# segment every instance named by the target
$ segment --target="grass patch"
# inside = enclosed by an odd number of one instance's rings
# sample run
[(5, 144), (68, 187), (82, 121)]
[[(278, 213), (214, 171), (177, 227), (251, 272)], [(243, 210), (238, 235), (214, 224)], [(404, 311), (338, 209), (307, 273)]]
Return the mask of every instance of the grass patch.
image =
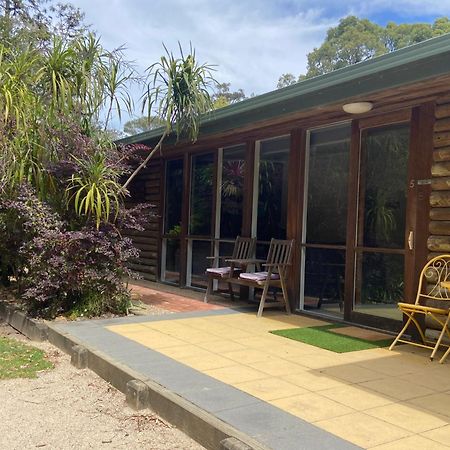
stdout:
[(0, 379), (23, 378), (36, 378), (38, 372), (43, 370), (52, 368), (53, 366), (50, 362), (46, 360), (45, 355), (43, 351), (9, 338), (0, 337)]
[(274, 334), (321, 348), (338, 353), (342, 353), (389, 346), (393, 339), (385, 339), (373, 341), (342, 335), (332, 332), (333, 329), (339, 328), (345, 326), (338, 324), (332, 324), (330, 325), (270, 331)]

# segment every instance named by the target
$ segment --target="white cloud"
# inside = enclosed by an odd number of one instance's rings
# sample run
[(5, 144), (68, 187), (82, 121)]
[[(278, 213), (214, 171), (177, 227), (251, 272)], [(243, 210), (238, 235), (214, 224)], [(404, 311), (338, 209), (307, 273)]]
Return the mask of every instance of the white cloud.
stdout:
[(141, 71), (158, 60), (163, 53), (162, 42), (175, 53), (179, 40), (186, 49), (191, 41), (201, 62), (217, 65), (215, 76), (220, 82), (230, 82), (233, 90), (241, 88), (248, 94), (259, 94), (275, 89), (278, 78), (282, 73), (289, 72), (298, 75), (306, 70), (306, 54), (321, 43), (328, 27), (334, 25), (337, 21), (322, 18), (320, 9), (302, 8), (295, 12), (283, 10), (283, 5), (268, 1), (253, 1), (231, 2), (200, 0), (187, 1), (183, 0), (126, 1), (114, 0), (76, 0), (72, 2), (86, 12), (86, 19), (101, 36), (104, 46), (111, 49), (125, 43), (127, 57), (136, 61)]
[(101, 36), (104, 46), (110, 49), (125, 43), (127, 57), (136, 61), (141, 71), (158, 60), (163, 53), (162, 42), (176, 52), (179, 40), (186, 49), (191, 41), (195, 48), (199, 61), (217, 65), (216, 78), (222, 82), (230, 82), (233, 90), (241, 88), (248, 94), (259, 94), (275, 89), (280, 74), (288, 72), (297, 75), (306, 71), (306, 55), (323, 41), (328, 28), (336, 25), (339, 19), (351, 13), (370, 18), (371, 13), (388, 17), (390, 12), (398, 16), (404, 13), (410, 17), (415, 14), (440, 15), (450, 14), (450, 0), (347, 0), (343, 3), (332, 0), (243, 0), (239, 1), (207, 0), (71, 0), (86, 13), (86, 19)]

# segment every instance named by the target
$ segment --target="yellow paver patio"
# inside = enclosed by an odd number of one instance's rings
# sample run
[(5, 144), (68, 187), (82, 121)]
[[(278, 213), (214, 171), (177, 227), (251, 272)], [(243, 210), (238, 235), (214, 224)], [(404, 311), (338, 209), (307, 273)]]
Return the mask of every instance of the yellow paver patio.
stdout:
[(339, 354), (270, 334), (269, 331), (290, 328), (323, 325), (323, 321), (301, 316), (288, 316), (278, 313), (267, 313), (263, 318), (256, 318), (254, 314), (232, 314), (146, 322), (138, 324), (108, 326), (109, 330), (155, 350), (175, 360), (288, 412), (361, 447), (376, 450), (394, 450), (419, 448), (434, 449), (450, 447), (450, 363), (440, 365), (436, 362), (431, 362), (421, 349), (411, 349), (407, 346), (399, 346), (392, 352), (379, 348), (343, 354)]

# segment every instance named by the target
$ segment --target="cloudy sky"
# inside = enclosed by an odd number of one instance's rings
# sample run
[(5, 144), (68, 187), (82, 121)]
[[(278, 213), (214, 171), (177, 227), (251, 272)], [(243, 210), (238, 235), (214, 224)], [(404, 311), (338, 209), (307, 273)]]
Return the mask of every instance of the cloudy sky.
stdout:
[(86, 13), (86, 20), (102, 38), (103, 45), (110, 50), (125, 43), (127, 59), (134, 60), (141, 71), (158, 60), (163, 53), (162, 42), (170, 49), (176, 50), (178, 41), (187, 49), (191, 41), (196, 51), (199, 61), (216, 65), (215, 78), (221, 82), (230, 82), (233, 90), (242, 88), (247, 95), (264, 93), (275, 89), (279, 76), (287, 71), (297, 75), (304, 72), (306, 67), (306, 54), (321, 44), (328, 28), (337, 24), (340, 18), (352, 14), (369, 19), (383, 25), (390, 21), (399, 23), (416, 22), (431, 22), (438, 16), (450, 16), (450, 0), (249, 0), (71, 0), (73, 4)]

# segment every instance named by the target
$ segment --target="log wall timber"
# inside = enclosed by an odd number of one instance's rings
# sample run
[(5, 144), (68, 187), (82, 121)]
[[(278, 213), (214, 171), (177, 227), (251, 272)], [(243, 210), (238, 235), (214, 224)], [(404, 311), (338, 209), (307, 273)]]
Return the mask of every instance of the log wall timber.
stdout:
[(435, 110), (435, 118), (433, 142), (433, 162), (431, 172), (432, 179), (431, 183), (430, 208), (429, 236), (428, 241), (429, 258), (444, 253), (450, 253), (450, 98), (449, 96), (438, 99)]
[(140, 250), (140, 254), (139, 258), (132, 260), (128, 267), (140, 274), (145, 280), (156, 281), (158, 278), (160, 257), (159, 256), (159, 251), (161, 204), (160, 198), (161, 194), (161, 174), (163, 167), (163, 162), (159, 159), (152, 159), (146, 168), (144, 168), (132, 182), (129, 187), (130, 192), (129, 205), (146, 202), (154, 205), (153, 215), (150, 219), (144, 231), (140, 232), (127, 232), (123, 234), (133, 239), (134, 246)]

